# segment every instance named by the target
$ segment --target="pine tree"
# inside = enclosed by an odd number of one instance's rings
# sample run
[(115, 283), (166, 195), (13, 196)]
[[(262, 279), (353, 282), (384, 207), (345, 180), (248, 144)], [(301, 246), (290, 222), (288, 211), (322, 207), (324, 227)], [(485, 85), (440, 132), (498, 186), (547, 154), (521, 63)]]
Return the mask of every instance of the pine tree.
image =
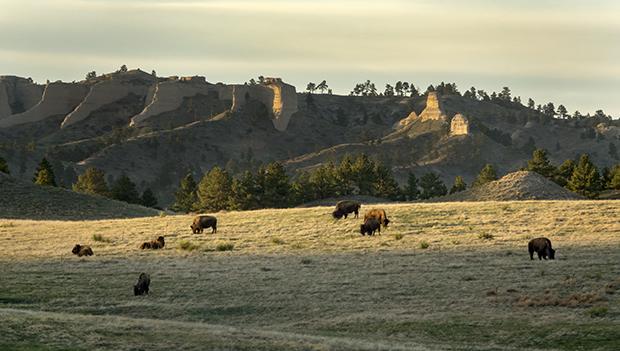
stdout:
[(257, 196), (257, 187), (254, 175), (250, 171), (246, 171), (237, 179), (233, 179), (231, 187), (230, 208), (236, 210), (250, 210), (259, 208), (259, 204)]
[(380, 163), (377, 163), (375, 167), (374, 172), (376, 176), (376, 180), (374, 184), (373, 195), (377, 197), (385, 198), (393, 200), (397, 200), (400, 195), (400, 190), (398, 184), (394, 178), (392, 171), (387, 167)]
[(157, 198), (156, 197), (150, 188), (146, 188), (143, 192), (140, 199), (140, 203), (142, 206), (149, 207), (153, 208), (157, 206), (158, 202)]
[(351, 155), (347, 154), (343, 158), (337, 167), (335, 175), (336, 179), (336, 188), (337, 196), (345, 196), (353, 194), (353, 183), (352, 179), (354, 178), (353, 166), (354, 160)]
[(229, 208), (229, 199), (231, 195), (231, 191), (232, 179), (226, 171), (216, 166), (207, 173), (203, 177), (198, 185), (197, 196), (198, 194), (198, 207), (200, 210), (213, 211), (215, 212)]
[(291, 185), (291, 189), (289, 199), (289, 203), (294, 206), (309, 202), (315, 200), (314, 196), (312, 192), (312, 187), (310, 181), (310, 174), (307, 172), (300, 172), (297, 176), (295, 180), (292, 181)]
[(309, 181), (312, 191), (314, 199), (323, 199), (335, 196), (337, 192), (338, 188), (335, 179), (336, 168), (332, 161), (324, 165), (320, 166), (310, 174)]
[(272, 162), (265, 169), (263, 181), (263, 186), (264, 192), (262, 204), (263, 207), (272, 208), (280, 208), (287, 207), (290, 189), (289, 179), (283, 166), (278, 162)]
[(572, 174), (575, 167), (575, 163), (573, 160), (567, 159), (557, 168), (556, 175), (554, 178), (554, 182), (563, 187), (565, 187)]
[(376, 177), (374, 171), (375, 167), (375, 163), (365, 154), (360, 154), (356, 159), (352, 167), (352, 177), (356, 186), (357, 186), (359, 195), (372, 195), (373, 185), (376, 181)]
[(547, 178), (552, 179), (555, 173), (555, 168), (550, 162), (547, 155), (547, 151), (544, 149), (536, 149), (533, 153), (532, 158), (528, 163), (527, 170), (530, 171), (535, 172)]
[(404, 195), (408, 201), (413, 201), (418, 199), (420, 195), (420, 192), (418, 188), (418, 180), (414, 173), (409, 172), (408, 176), (407, 183), (405, 186), (404, 191)]
[(72, 187), (73, 191), (94, 195), (99, 195), (109, 197), (110, 195), (105, 179), (105, 174), (102, 170), (95, 168), (90, 168), (86, 169), (86, 171), (78, 177), (77, 181)]
[(610, 178), (609, 183), (607, 187), (610, 189), (620, 190), (620, 164), (615, 166), (614, 167), (610, 173)]
[(53, 169), (51, 165), (44, 157), (39, 164), (35, 172), (33, 180), (34, 183), (40, 185), (57, 186)]
[(575, 167), (571, 176), (566, 186), (569, 190), (576, 192), (589, 198), (595, 198), (601, 190), (600, 177), (598, 171), (587, 154), (582, 154), (579, 161)]
[(126, 174), (122, 174), (113, 184), (111, 187), (111, 197), (116, 200), (123, 201), (129, 203), (136, 204), (140, 203), (140, 196), (136, 188), (136, 186)]
[(480, 186), (487, 183), (498, 179), (498, 177), (495, 169), (492, 164), (488, 164), (483, 167), (483, 168), (475, 180), (472, 185), (472, 188)]
[(433, 197), (442, 196), (447, 194), (447, 189), (445, 185), (438, 175), (432, 172), (431, 172), (422, 176), (420, 180), (420, 187), (422, 188), (421, 199), (428, 199)]
[(6, 161), (4, 158), (0, 157), (0, 172), (7, 173), (5, 174), (10, 174), (10, 173), (7, 162)]
[(180, 182), (179, 188), (175, 193), (175, 201), (171, 208), (174, 211), (187, 213), (195, 209), (195, 207), (197, 204), (197, 185), (191, 173), (188, 173)]
[(456, 176), (455, 179), (454, 183), (449, 193), (451, 194), (466, 190), (467, 186), (467, 185), (461, 176)]

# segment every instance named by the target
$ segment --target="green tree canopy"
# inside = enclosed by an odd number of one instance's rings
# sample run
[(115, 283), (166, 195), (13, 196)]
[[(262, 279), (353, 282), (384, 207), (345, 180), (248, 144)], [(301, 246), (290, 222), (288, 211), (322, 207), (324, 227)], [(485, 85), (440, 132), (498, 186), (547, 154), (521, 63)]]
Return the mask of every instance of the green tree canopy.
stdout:
[(407, 182), (406, 184), (403, 193), (405, 197), (408, 201), (413, 201), (418, 199), (420, 195), (420, 192), (418, 188), (418, 180), (414, 173), (409, 172)]
[(380, 163), (376, 163), (374, 171), (376, 177), (376, 181), (374, 183), (373, 195), (377, 197), (385, 198), (393, 200), (397, 200), (400, 195), (400, 190), (398, 184), (394, 178), (392, 171), (387, 167)]
[(544, 149), (536, 149), (533, 153), (532, 158), (528, 163), (527, 170), (535, 172), (547, 178), (552, 179), (555, 174), (555, 168), (550, 162), (547, 155), (547, 151)]
[(487, 183), (498, 179), (497, 173), (494, 167), (490, 164), (486, 164), (480, 172), (476, 179), (475, 180), (472, 185), (472, 187), (477, 187)]
[(40, 185), (57, 186), (53, 169), (51, 165), (46, 158), (43, 158), (39, 164), (35, 172), (33, 180), (34, 183)]
[(175, 201), (171, 208), (174, 211), (187, 213), (195, 209), (195, 204), (196, 206), (198, 198), (197, 195), (197, 185), (191, 173), (188, 173), (180, 182), (179, 187), (175, 193)]
[(597, 168), (590, 160), (589, 155), (582, 154), (566, 186), (570, 190), (576, 192), (590, 198), (595, 198), (599, 193), (601, 189), (600, 178)]
[(158, 201), (152, 190), (150, 188), (146, 188), (143, 192), (140, 198), (140, 203), (142, 206), (149, 207), (153, 208), (157, 206), (158, 202)]
[(619, 165), (615, 165), (612, 169), (610, 173), (610, 179), (609, 181), (608, 188), (618, 190), (620, 190), (620, 163)]
[(105, 174), (102, 170), (92, 167), (85, 170), (86, 171), (78, 177), (77, 181), (72, 187), (73, 191), (94, 195), (99, 195), (109, 197), (110, 195), (105, 179)]
[(420, 180), (420, 187), (422, 188), (421, 197), (423, 199), (428, 199), (433, 197), (442, 196), (447, 194), (447, 189), (445, 185), (438, 175), (432, 172), (431, 172), (422, 176)]
[(219, 167), (214, 167), (206, 174), (203, 177), (198, 185), (197, 196), (198, 194), (198, 207), (200, 210), (213, 211), (218, 211), (226, 209), (229, 207), (229, 198), (231, 194), (231, 190), (232, 180), (230, 176), (226, 171)]
[(244, 171), (240, 178), (233, 179), (231, 186), (230, 208), (236, 210), (250, 210), (260, 208), (260, 207), (257, 191), (258, 187), (254, 175), (249, 171)]
[(139, 204), (141, 199), (135, 185), (127, 175), (123, 173), (111, 186), (111, 197), (114, 199), (125, 202), (135, 204)]
[(0, 157), (0, 172), (7, 173), (5, 174), (10, 174), (10, 173), (7, 162), (6, 161), (4, 158)]
[(262, 186), (263, 190), (262, 205), (268, 208), (282, 208), (288, 206), (289, 193), (290, 191), (289, 179), (283, 166), (278, 162), (274, 162), (267, 165), (264, 169), (262, 180), (263, 181)]
[(451, 189), (450, 190), (450, 194), (466, 190), (467, 186), (467, 185), (461, 176), (456, 176), (455, 179), (454, 183)]

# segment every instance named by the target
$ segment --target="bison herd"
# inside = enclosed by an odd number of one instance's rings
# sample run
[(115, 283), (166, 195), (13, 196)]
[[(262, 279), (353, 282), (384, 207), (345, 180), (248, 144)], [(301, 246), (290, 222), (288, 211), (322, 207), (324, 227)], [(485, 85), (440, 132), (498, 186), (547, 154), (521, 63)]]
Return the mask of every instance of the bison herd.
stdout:
[[(360, 226), (360, 235), (374, 236), (375, 232), (381, 234), (381, 227), (386, 228), (390, 222), (384, 209), (371, 209), (364, 214), (363, 222)], [(540, 237), (531, 240), (528, 244), (528, 252), (532, 261), (534, 258), (534, 252), (536, 252), (539, 260), (555, 259), (555, 251), (552, 247), (551, 241), (548, 238)], [(332, 215), (336, 219), (347, 218), (349, 214), (353, 213), (355, 218), (359, 218), (360, 202), (349, 200), (344, 200), (337, 203)], [(217, 233), (217, 217), (206, 215), (199, 215), (194, 218), (190, 227), (193, 234), (201, 234), (205, 228), (212, 228), (211, 233)], [(136, 284), (134, 286), (134, 295), (139, 296), (149, 293), (150, 277), (147, 273), (141, 273)], [(142, 243), (139, 248), (144, 250), (148, 249), (155, 250), (164, 248), (165, 244), (165, 240), (163, 236), (159, 236), (156, 240)], [(93, 251), (90, 246), (76, 244), (71, 252), (79, 257), (93, 255)]]

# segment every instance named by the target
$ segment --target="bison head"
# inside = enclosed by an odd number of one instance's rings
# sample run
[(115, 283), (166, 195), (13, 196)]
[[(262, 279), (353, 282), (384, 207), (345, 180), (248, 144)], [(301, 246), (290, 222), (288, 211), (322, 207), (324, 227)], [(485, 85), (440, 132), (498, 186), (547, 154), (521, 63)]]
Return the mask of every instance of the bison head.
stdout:
[(332, 216), (336, 219), (341, 219), (343, 217), (343, 213), (339, 210), (335, 210), (332, 214)]
[(385, 218), (383, 221), (383, 223), (384, 227), (388, 227), (389, 221), (390, 223), (389, 219)]
[(78, 244), (76, 244), (72, 250), (73, 255), (74, 254), (78, 254), (81, 248), (82, 247)]
[(198, 228), (193, 224), (191, 224), (190, 227), (192, 230), (193, 234), (197, 234), (198, 232)]
[(549, 249), (549, 255), (548, 255), (550, 259), (555, 259), (555, 250), (553, 249)]

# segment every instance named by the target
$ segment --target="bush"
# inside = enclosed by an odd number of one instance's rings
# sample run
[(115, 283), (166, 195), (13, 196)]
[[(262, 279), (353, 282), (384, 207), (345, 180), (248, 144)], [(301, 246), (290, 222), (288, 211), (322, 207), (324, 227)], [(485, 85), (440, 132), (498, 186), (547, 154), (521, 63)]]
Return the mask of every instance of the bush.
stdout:
[(478, 236), (479, 239), (487, 240), (491, 240), (494, 239), (494, 235), (489, 233), (480, 233)]
[(112, 242), (112, 240), (108, 238), (106, 238), (100, 234), (93, 234), (92, 239), (97, 242), (104, 242), (108, 243)]
[(193, 251), (199, 248), (199, 246), (187, 240), (184, 240), (179, 243), (179, 248), (182, 250), (189, 251)]
[(592, 307), (588, 312), (591, 318), (598, 318), (606, 316), (608, 312), (608, 308), (604, 306), (595, 306), (597, 307)]
[(424, 241), (421, 241), (419, 245), (420, 249), (426, 249), (431, 245), (428, 242)]
[(221, 243), (216, 246), (216, 251), (232, 251), (234, 247), (234, 244), (232, 243)]
[(285, 244), (285, 241), (283, 239), (277, 238), (272, 238), (272, 242), (277, 245), (281, 245)]
[(404, 234), (400, 233), (396, 233), (398, 234), (394, 234), (394, 239), (397, 240), (401, 240), (404, 236)]

